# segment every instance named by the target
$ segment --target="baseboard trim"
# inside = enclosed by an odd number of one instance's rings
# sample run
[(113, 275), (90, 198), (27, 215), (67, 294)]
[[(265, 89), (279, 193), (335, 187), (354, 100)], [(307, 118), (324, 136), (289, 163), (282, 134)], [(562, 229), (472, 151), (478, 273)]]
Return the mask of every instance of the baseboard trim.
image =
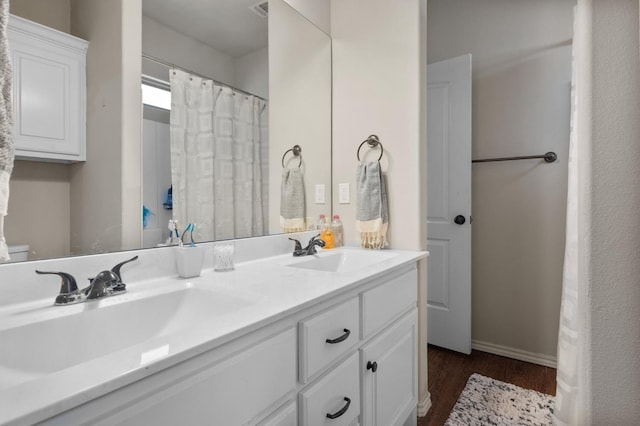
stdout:
[(424, 400), (418, 403), (417, 412), (418, 417), (425, 417), (432, 405), (432, 402), (430, 397), (430, 393), (427, 392), (427, 394)]
[(497, 355), (511, 358), (544, 366), (553, 368), (557, 368), (557, 358), (553, 356), (525, 351), (523, 350), (476, 340), (472, 340), (472, 349), (473, 349)]

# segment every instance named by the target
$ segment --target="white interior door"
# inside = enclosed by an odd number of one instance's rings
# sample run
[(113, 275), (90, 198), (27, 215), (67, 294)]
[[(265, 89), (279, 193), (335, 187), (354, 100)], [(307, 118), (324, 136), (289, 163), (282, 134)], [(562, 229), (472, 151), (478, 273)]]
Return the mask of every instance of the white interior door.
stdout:
[(429, 343), (467, 354), (471, 352), (471, 145), (471, 54), (428, 65), (427, 73), (428, 83), (428, 123), (427, 128), (428, 178), (427, 243), (430, 254), (428, 260), (427, 319)]

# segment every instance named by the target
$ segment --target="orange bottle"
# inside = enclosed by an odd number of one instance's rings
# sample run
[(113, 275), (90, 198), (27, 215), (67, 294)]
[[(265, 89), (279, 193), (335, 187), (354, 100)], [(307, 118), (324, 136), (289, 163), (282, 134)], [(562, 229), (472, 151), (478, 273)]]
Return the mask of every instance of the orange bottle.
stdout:
[(327, 227), (322, 231), (320, 235), (320, 239), (324, 241), (325, 243), (324, 249), (330, 249), (334, 248), (334, 244), (335, 240), (334, 236), (329, 227)]
[(323, 248), (326, 249), (330, 249), (334, 248), (335, 238), (331, 229), (330, 225), (323, 214), (321, 214), (318, 224), (320, 228), (320, 239), (324, 241), (325, 244)]

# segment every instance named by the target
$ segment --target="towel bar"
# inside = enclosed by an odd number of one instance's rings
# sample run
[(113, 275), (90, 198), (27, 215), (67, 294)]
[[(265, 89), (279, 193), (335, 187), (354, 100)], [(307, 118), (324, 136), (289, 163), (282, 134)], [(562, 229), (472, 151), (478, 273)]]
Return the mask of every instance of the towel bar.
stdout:
[(515, 160), (536, 159), (544, 159), (544, 161), (548, 163), (555, 162), (557, 159), (557, 154), (554, 152), (547, 152), (546, 154), (540, 155), (527, 156), (509, 157), (496, 158), (482, 159), (472, 160), (472, 163), (490, 162), (505, 161)]

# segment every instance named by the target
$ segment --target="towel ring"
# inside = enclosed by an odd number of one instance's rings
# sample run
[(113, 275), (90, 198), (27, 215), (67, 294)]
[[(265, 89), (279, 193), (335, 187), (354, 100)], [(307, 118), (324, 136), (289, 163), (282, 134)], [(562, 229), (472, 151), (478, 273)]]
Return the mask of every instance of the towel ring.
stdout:
[(366, 143), (368, 144), (370, 148), (374, 148), (378, 146), (379, 146), (381, 151), (378, 159), (378, 163), (380, 161), (383, 155), (384, 151), (383, 146), (380, 141), (377, 135), (370, 135), (367, 139), (360, 144), (357, 151), (357, 158), (359, 162), (360, 160), (359, 153), (362, 146)]
[(285, 164), (284, 161), (286, 156), (289, 152), (293, 152), (294, 157), (299, 157), (299, 163), (298, 168), (300, 168), (302, 163), (301, 148), (299, 145), (294, 145), (293, 147), (286, 151), (285, 152), (282, 158), (282, 167), (285, 168)]

